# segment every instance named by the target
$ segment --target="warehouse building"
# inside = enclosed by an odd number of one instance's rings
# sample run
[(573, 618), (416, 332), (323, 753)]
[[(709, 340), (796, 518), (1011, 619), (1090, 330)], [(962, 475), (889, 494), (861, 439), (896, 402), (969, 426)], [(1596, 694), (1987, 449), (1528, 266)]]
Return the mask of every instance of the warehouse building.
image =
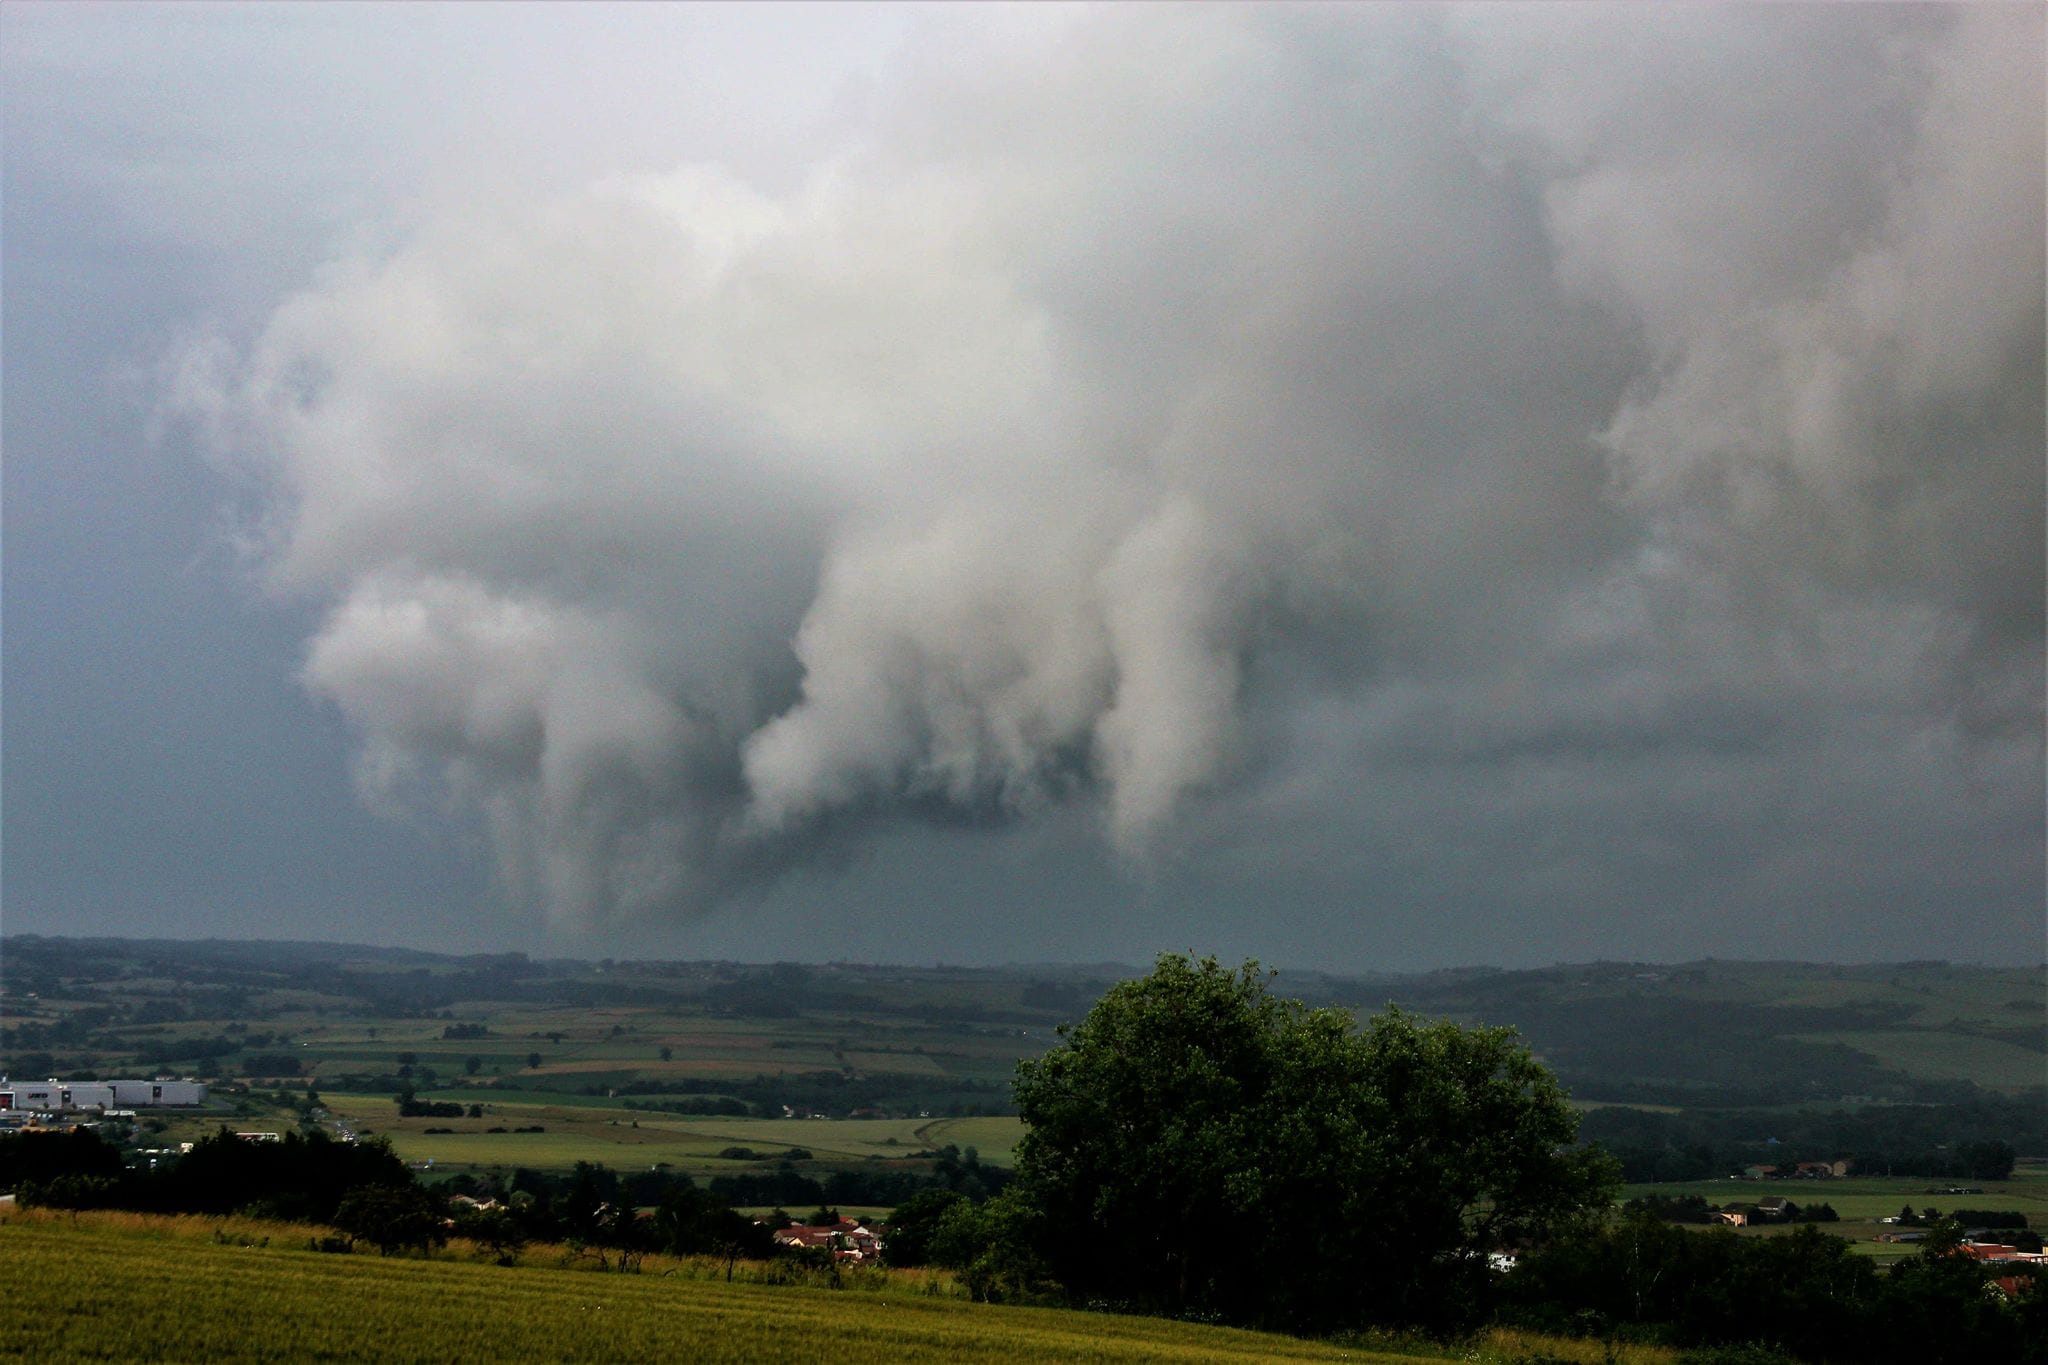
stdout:
[(207, 1089), (203, 1082), (167, 1078), (69, 1082), (54, 1078), (38, 1082), (14, 1082), (0, 1076), (0, 1112), (13, 1111), (65, 1112), (75, 1110), (204, 1105)]

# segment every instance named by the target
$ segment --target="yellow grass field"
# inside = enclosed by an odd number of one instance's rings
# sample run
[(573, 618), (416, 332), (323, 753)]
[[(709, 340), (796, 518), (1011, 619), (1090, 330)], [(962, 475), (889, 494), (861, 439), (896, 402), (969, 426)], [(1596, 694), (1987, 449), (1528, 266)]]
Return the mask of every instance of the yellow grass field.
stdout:
[[(725, 1282), (707, 1267), (649, 1258), (638, 1275), (561, 1269), (540, 1249), (515, 1268), (479, 1263), (457, 1247), (428, 1260), (323, 1254), (304, 1249), (310, 1228), (238, 1220), (28, 1212), (0, 1220), (0, 1358), (198, 1361), (688, 1360), (708, 1363), (849, 1357), (904, 1362), (1406, 1361), (1450, 1358), (1501, 1363), (1532, 1352), (1564, 1360), (1602, 1361), (1600, 1343), (1500, 1338), (1451, 1351), (1376, 1350), (1162, 1320), (1047, 1309), (977, 1305), (949, 1296), (941, 1282), (903, 1271), (842, 1289)], [(1632, 1350), (1614, 1358), (1632, 1365), (1670, 1365), (1672, 1352)]]

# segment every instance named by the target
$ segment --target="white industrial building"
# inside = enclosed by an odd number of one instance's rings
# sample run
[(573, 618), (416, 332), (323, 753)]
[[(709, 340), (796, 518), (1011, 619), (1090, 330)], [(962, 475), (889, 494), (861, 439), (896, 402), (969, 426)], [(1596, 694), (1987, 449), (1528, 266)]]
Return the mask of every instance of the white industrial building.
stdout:
[(203, 1105), (208, 1091), (204, 1082), (163, 1078), (68, 1082), (54, 1078), (38, 1082), (13, 1082), (0, 1076), (0, 1111), (57, 1111)]

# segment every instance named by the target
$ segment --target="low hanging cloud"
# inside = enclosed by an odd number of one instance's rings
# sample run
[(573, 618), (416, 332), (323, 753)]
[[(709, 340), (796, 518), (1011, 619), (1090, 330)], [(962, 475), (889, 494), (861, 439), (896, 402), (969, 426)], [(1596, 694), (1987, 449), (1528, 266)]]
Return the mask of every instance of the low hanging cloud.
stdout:
[(860, 115), (792, 187), (688, 161), (489, 211), (440, 210), (385, 252), (337, 261), (245, 343), (217, 340), (178, 357), (171, 398), (254, 494), (250, 549), (267, 585), (327, 604), (303, 675), (361, 734), (360, 782), (375, 801), (479, 817), (513, 891), (567, 922), (699, 911), (808, 857), (846, 855), (880, 822), (1026, 821), (1081, 809), (1135, 865), (1170, 857), (1191, 820), (1218, 827), (1425, 767), (1446, 773), (1538, 753), (1659, 755), (1654, 783), (1685, 782), (1687, 755), (1776, 746), (1826, 757), (1871, 731), (1938, 748), (2006, 801), (2039, 771), (2042, 634), (2042, 16), (2033, 8), (1259, 8), (938, 13), (918, 27)]

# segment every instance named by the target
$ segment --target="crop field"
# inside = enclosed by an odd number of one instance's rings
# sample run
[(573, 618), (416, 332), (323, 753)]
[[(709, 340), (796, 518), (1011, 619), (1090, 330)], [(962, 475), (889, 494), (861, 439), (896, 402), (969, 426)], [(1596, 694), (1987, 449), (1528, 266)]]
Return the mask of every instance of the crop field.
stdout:
[[(1391, 1362), (1446, 1358), (1443, 1352), (1378, 1351), (1170, 1321), (1048, 1309), (978, 1305), (919, 1289), (913, 1279), (876, 1280), (868, 1290), (721, 1282), (654, 1271), (625, 1276), (531, 1264), (511, 1268), (468, 1262), (451, 1253), (429, 1261), (315, 1253), (289, 1244), (308, 1229), (218, 1224), (210, 1236), (204, 1220), (87, 1215), (75, 1220), (16, 1215), (0, 1222), (0, 1358), (379, 1361), (543, 1358), (568, 1361), (683, 1359), (707, 1363), (856, 1356), (905, 1362), (1337, 1360)], [(1599, 1342), (1542, 1342), (1552, 1358), (1602, 1360)], [(1632, 1365), (1662, 1365), (1671, 1353), (1645, 1351), (1620, 1356)], [(1502, 1360), (1505, 1352), (1467, 1348), (1459, 1359)]]
[(397, 1153), (410, 1163), (433, 1161), (436, 1168), (470, 1165), (564, 1169), (582, 1160), (625, 1169), (663, 1163), (695, 1175), (729, 1174), (749, 1169), (749, 1163), (719, 1158), (719, 1152), (741, 1146), (772, 1162), (799, 1148), (812, 1154), (804, 1160), (833, 1165), (906, 1158), (945, 1146), (974, 1147), (984, 1163), (1006, 1166), (1023, 1129), (1019, 1119), (999, 1116), (885, 1119), (758, 1119), (717, 1116), (679, 1116), (645, 1109), (628, 1110), (600, 1097), (560, 1097), (520, 1091), (512, 1101), (493, 1089), (426, 1091), (422, 1099), (483, 1103), (483, 1118), (399, 1117), (388, 1095), (329, 1093), (323, 1097), (331, 1113), (360, 1132), (388, 1137)]
[(2040, 1086), (2048, 1072), (2048, 1059), (2039, 1048), (1997, 1038), (1958, 1033), (1900, 1029), (1798, 1035), (1809, 1042), (1842, 1044), (1873, 1058), (1882, 1066), (1935, 1080), (1972, 1080), (1988, 1088), (2021, 1091)]
[(2030, 1164), (2017, 1167), (2011, 1180), (1999, 1182), (1974, 1182), (1968, 1187), (1981, 1193), (1958, 1195), (1943, 1193), (1940, 1184), (1925, 1177), (1854, 1176), (1823, 1180), (1715, 1180), (1637, 1185), (1626, 1188), (1624, 1198), (1653, 1193), (1669, 1196), (1700, 1195), (1713, 1204), (1754, 1203), (1768, 1196), (1779, 1196), (1802, 1205), (1826, 1202), (1846, 1221), (1871, 1220), (1900, 1213), (1902, 1206), (2018, 1210), (2028, 1214), (2031, 1227), (2048, 1230), (2048, 1165)]

